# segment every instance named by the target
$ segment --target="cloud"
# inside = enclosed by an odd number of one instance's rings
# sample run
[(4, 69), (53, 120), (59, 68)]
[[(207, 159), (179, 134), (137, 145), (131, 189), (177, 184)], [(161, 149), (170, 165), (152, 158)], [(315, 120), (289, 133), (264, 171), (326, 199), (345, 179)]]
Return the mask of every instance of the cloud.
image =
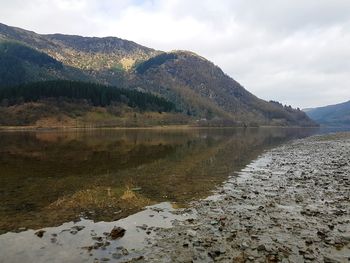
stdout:
[(350, 0), (264, 0), (220, 0), (216, 1), (202, 0), (120, 0), (116, 1), (108, 0), (14, 0), (10, 1), (0, 0), (0, 22), (21, 27), (41, 33), (50, 33), (57, 32), (90, 36), (115, 36), (131, 40), (147, 46), (162, 50), (187, 49), (198, 53), (211, 60), (250, 91), (261, 98), (277, 100), (298, 107), (308, 107), (336, 103), (350, 99), (348, 83), (350, 74)]

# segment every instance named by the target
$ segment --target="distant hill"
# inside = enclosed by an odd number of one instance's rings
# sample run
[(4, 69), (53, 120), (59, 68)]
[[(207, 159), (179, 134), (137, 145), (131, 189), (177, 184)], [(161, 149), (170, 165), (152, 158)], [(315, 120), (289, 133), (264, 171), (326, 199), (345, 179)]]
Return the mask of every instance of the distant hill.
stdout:
[(163, 97), (176, 105), (177, 110), (190, 119), (192, 124), (208, 126), (256, 126), (265, 125), (288, 126), (312, 126), (316, 125), (304, 112), (284, 106), (278, 103), (261, 100), (249, 92), (236, 81), (224, 73), (220, 68), (204, 58), (188, 51), (163, 52), (148, 48), (133, 42), (113, 37), (98, 38), (56, 34), (42, 35), (29, 31), (0, 24), (0, 46), (6, 51), (0, 52), (0, 85), (8, 85), (57, 79), (85, 81), (108, 85), (150, 93)]
[(306, 109), (304, 110), (309, 117), (318, 123), (325, 126), (349, 126), (350, 128), (350, 101), (342, 103), (339, 104), (322, 107)]

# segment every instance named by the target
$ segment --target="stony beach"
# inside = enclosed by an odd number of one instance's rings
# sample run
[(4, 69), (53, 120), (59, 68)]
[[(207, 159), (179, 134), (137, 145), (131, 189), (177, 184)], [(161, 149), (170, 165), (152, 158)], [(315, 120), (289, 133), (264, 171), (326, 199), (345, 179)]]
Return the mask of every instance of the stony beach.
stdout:
[(132, 261), (139, 262), (330, 262), (350, 262), (350, 133), (338, 133), (297, 140), (274, 149), (265, 153), (239, 173), (233, 175), (213, 197), (192, 203), (191, 209), (181, 210), (174, 213), (185, 213), (193, 216), (182, 222), (178, 221), (173, 222), (174, 227), (169, 229), (158, 229), (154, 239), (150, 240), (144, 251), (144, 256)]

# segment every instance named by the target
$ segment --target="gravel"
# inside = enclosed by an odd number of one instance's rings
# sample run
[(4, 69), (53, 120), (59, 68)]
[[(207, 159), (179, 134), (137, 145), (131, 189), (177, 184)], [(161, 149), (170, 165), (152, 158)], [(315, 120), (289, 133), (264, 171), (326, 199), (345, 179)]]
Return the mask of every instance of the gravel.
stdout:
[(265, 153), (239, 173), (231, 176), (214, 197), (192, 203), (191, 209), (196, 216), (183, 222), (174, 221), (171, 229), (157, 229), (156, 237), (144, 250), (144, 257), (133, 261), (142, 262), (350, 262), (350, 132), (323, 136), (316, 136), (298, 140), (271, 150)]

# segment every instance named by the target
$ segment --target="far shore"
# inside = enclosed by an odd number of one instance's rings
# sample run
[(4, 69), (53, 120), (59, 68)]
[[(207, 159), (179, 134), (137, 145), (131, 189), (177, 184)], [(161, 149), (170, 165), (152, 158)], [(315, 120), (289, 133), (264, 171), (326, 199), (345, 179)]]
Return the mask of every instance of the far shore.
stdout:
[(293, 128), (314, 129), (321, 128), (317, 126), (312, 127), (292, 126), (249, 126), (245, 127), (239, 126), (206, 126), (184, 125), (165, 125), (163, 126), (156, 126), (134, 127), (85, 127), (63, 126), (42, 127), (40, 126), (0, 126), (0, 132), (32, 131), (63, 131), (86, 130), (181, 130), (204, 129), (244, 129), (249, 128), (247, 129), (270, 128)]

